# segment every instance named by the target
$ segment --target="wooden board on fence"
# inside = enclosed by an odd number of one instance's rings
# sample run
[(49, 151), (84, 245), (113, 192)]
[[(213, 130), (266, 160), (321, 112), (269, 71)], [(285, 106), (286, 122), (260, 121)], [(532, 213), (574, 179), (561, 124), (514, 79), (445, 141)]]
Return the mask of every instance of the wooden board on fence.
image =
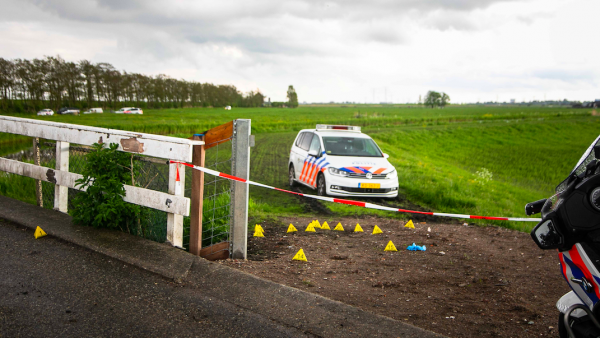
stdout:
[(104, 143), (108, 144), (115, 143), (119, 145), (118, 150), (126, 152), (143, 154), (148, 156), (181, 161), (191, 162), (193, 145), (203, 144), (199, 141), (192, 141), (180, 138), (103, 128), (31, 119), (0, 115), (0, 131), (15, 134), (85, 145), (91, 145), (95, 143)]
[[(211, 148), (220, 144), (228, 141), (232, 138), (233, 134), (233, 121), (231, 121), (226, 123), (219, 126), (213, 128), (209, 130), (204, 133), (204, 141), (205, 143), (204, 150)], [(188, 138), (193, 140), (193, 137)]]
[(206, 259), (211, 261), (229, 259), (229, 242), (223, 242), (216, 244), (200, 249), (200, 256)]

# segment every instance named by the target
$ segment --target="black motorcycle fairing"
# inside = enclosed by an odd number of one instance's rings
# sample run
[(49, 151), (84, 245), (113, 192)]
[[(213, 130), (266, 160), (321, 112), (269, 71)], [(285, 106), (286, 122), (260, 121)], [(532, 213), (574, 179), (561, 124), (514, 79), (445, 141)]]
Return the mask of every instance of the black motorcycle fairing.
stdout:
[(600, 211), (593, 206), (591, 202), (591, 194), (595, 188), (600, 187), (600, 175), (592, 175), (594, 176), (582, 180), (570, 193), (563, 201), (563, 206), (558, 208), (568, 232), (585, 231), (590, 231), (600, 229)]

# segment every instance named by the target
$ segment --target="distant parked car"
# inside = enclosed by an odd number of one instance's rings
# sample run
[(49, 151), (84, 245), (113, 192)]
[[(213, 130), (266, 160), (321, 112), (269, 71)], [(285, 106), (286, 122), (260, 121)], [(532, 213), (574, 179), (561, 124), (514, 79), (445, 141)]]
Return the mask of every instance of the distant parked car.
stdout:
[(80, 114), (80, 110), (76, 108), (72, 108), (64, 107), (57, 111), (58, 114), (71, 114), (78, 115)]
[(120, 109), (114, 112), (117, 114), (129, 114), (131, 113), (131, 109), (134, 109), (131, 107), (125, 107)]
[(38, 112), (37, 113), (38, 116), (50, 116), (54, 115), (54, 114), (53, 110), (49, 109), (43, 109)]
[(101, 113), (103, 113), (103, 109), (101, 108), (90, 108), (90, 109), (82, 113), (84, 114)]
[(231, 110), (231, 106), (227, 106), (226, 105), (225, 110)]
[(115, 113), (120, 114), (143, 114), (143, 110), (140, 108), (128, 107), (124, 107), (117, 111), (115, 111)]

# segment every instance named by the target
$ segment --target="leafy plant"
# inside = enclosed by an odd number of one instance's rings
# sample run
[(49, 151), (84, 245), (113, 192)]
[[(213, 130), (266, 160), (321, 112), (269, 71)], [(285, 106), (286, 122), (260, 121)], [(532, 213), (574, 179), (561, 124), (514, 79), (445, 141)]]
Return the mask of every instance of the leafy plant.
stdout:
[(117, 228), (129, 231), (135, 225), (139, 226), (140, 206), (123, 201), (125, 194), (124, 184), (132, 182), (134, 175), (134, 169), (131, 155), (117, 151), (118, 145), (114, 143), (108, 147), (95, 143), (93, 147), (93, 151), (88, 154), (82, 170), (83, 178), (76, 180), (76, 186), (87, 187), (86, 191), (77, 194), (73, 204), (72, 215), (75, 223), (94, 227)]

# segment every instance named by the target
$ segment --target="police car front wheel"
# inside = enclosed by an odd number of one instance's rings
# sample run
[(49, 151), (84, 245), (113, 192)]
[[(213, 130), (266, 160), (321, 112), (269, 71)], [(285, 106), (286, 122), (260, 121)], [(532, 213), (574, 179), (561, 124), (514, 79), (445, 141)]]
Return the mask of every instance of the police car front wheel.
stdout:
[(294, 187), (296, 186), (295, 175), (295, 170), (292, 164), (291, 166), (290, 164), (289, 169), (289, 183), (290, 187)]

